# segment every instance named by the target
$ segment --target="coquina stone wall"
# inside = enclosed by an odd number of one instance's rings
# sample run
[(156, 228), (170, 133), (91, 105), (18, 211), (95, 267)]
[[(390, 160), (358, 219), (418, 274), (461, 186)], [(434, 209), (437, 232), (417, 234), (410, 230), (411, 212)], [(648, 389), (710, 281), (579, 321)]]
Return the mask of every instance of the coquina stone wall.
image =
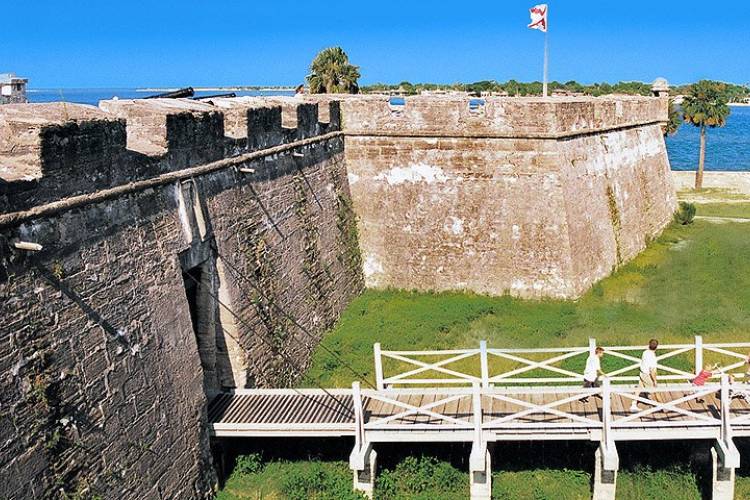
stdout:
[[(320, 337), (362, 286), (358, 243), (345, 170), (338, 104), (326, 105), (324, 122), (318, 122), (317, 104), (272, 103), (242, 98), (217, 100), (211, 104), (179, 100), (107, 101), (98, 108), (68, 104), (14, 105), (0, 107), (0, 409), (0, 498), (86, 497), (125, 498), (197, 498), (210, 496), (216, 481), (211, 462), (205, 403), (215, 392), (235, 387), (282, 386), (298, 379)], [(39, 251), (23, 249), (24, 242), (42, 245)]]
[(346, 99), (342, 106), (348, 175), (359, 226), (365, 279), (368, 286), (431, 290), (461, 289), (484, 293), (535, 297), (574, 298), (636, 254), (670, 221), (676, 203), (661, 125), (666, 119), (665, 99), (632, 97), (527, 99), (490, 98), (485, 99), (418, 97), (406, 98), (403, 105), (394, 105), (385, 97)]

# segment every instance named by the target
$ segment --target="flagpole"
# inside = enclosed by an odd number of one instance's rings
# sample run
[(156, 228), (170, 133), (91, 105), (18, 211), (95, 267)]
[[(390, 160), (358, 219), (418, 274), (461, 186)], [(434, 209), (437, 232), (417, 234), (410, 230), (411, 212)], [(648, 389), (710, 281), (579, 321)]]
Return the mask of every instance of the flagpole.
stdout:
[(548, 33), (545, 29), (544, 42), (544, 55), (543, 78), (543, 97), (548, 97)]

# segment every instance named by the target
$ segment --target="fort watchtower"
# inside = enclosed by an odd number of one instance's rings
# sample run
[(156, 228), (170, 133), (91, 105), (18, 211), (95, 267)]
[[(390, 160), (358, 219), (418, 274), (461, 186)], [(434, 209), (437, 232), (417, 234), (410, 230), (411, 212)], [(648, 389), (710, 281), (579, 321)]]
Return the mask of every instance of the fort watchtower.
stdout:
[(18, 77), (13, 73), (0, 73), (0, 104), (17, 103), (23, 103), (27, 102), (26, 91), (26, 87), (28, 83), (28, 79)]

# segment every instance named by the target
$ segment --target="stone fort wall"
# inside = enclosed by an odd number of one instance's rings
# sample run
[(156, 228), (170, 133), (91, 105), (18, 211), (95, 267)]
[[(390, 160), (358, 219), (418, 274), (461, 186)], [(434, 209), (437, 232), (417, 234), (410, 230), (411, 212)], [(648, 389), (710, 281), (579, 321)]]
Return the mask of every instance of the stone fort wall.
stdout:
[[(0, 106), (0, 433), (0, 498), (34, 498), (99, 494), (105, 498), (195, 498), (209, 496), (216, 480), (211, 463), (206, 422), (206, 401), (217, 391), (231, 387), (283, 386), (299, 378), (322, 332), (330, 326), (362, 285), (357, 238), (346, 177), (338, 104), (325, 105), (325, 122), (319, 122), (317, 104), (280, 104), (235, 98), (208, 104), (185, 101), (108, 101), (97, 108), (67, 104)], [(40, 244), (41, 251), (19, 249), (25, 243)]]
[(407, 97), (403, 105), (392, 105), (385, 96), (345, 100), (342, 106), (346, 144), (346, 164), (355, 208), (357, 212), (366, 286), (432, 290), (458, 289), (493, 294), (509, 294), (525, 297), (574, 298), (636, 254), (670, 221), (676, 202), (661, 125), (666, 119), (666, 100), (638, 97), (526, 99), (490, 98), (486, 99)]

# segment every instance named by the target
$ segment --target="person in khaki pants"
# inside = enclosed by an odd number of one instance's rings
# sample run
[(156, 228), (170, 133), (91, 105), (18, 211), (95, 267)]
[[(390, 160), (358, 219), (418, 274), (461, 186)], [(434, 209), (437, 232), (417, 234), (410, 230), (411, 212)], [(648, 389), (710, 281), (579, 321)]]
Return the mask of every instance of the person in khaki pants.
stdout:
[[(651, 339), (648, 345), (648, 349), (644, 350), (641, 358), (639, 380), (639, 388), (655, 388), (657, 385), (657, 365), (656, 350), (658, 346), (658, 341), (655, 339)], [(629, 409), (631, 412), (635, 412), (639, 411), (637, 403), (634, 399)], [(652, 400), (651, 394), (649, 392), (649, 396)]]

